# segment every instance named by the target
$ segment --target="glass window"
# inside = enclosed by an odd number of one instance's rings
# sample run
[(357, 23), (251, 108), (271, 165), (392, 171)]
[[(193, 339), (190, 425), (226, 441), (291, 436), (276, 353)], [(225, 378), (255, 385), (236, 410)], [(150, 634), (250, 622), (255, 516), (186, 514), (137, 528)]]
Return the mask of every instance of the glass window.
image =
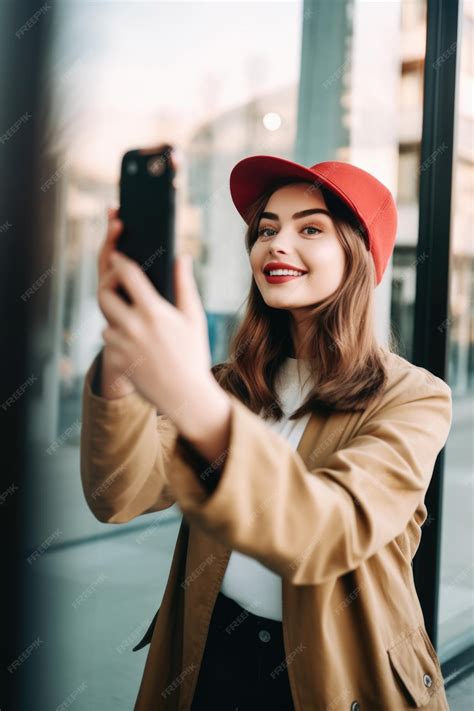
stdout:
[[(194, 254), (195, 274), (207, 315), (213, 363), (227, 358), (228, 341), (249, 288), (251, 274), (243, 241), (245, 226), (231, 202), (228, 183), (231, 168), (241, 158), (251, 154), (276, 154), (311, 165), (322, 160), (347, 160), (373, 173), (392, 189), (399, 205), (399, 228), (393, 258), (377, 291), (378, 326), (382, 340), (391, 327), (397, 337), (401, 356), (411, 359), (418, 223), (418, 193), (426, 23), (426, 0), (365, 1), (303, 2), (90, 2), (59, 0), (55, 5), (56, 40), (51, 50), (49, 81), (53, 99), (49, 117), (49, 139), (44, 158), (54, 179), (46, 191), (56, 267), (52, 280), (51, 339), (41, 343), (42, 387), (33, 421), (44, 447), (37, 487), (44, 505), (35, 520), (32, 545), (38, 545), (56, 530), (61, 531), (48, 556), (31, 572), (47, 590), (55, 589), (55, 616), (47, 626), (53, 654), (41, 657), (47, 674), (54, 665), (55, 688), (41, 689), (43, 705), (55, 708), (85, 679), (88, 689), (75, 700), (75, 709), (133, 707), (147, 650), (130, 654), (159, 607), (181, 518), (177, 506), (118, 527), (98, 523), (86, 506), (80, 483), (78, 447), (84, 374), (102, 344), (103, 318), (97, 304), (97, 254), (106, 232), (105, 206), (117, 204), (120, 158), (127, 149), (169, 141), (180, 148), (185, 158), (177, 215), (177, 248)], [(466, 3), (463, 29), (455, 176), (449, 333), (450, 381), (455, 399), (455, 421), (447, 450), (440, 614), (440, 639), (446, 654), (466, 636), (472, 613), (472, 548), (458, 543), (472, 522), (472, 450), (465, 445), (472, 427), (472, 364), (473, 360), (472, 213), (473, 144), (471, 103), (473, 15)], [(40, 688), (29, 685), (32, 703)]]
[(40, 693), (43, 707), (57, 708), (84, 679), (88, 685), (74, 700), (75, 709), (131, 709), (136, 696), (147, 649), (131, 653), (159, 606), (167, 578), (181, 515), (176, 505), (158, 514), (147, 514), (123, 526), (105, 525), (95, 519), (85, 503), (80, 480), (78, 447), (81, 421), (81, 395), (85, 371), (102, 345), (101, 331), (106, 323), (97, 304), (97, 254), (105, 236), (107, 205), (117, 205), (120, 162), (124, 151), (168, 141), (178, 146), (185, 157), (177, 211), (177, 251), (190, 251), (195, 257), (195, 274), (208, 318), (213, 362), (227, 358), (227, 344), (237, 311), (251, 282), (243, 238), (245, 225), (232, 204), (228, 182), (232, 166), (249, 153), (290, 154), (296, 137), (303, 2), (95, 2), (61, 0), (55, 3), (55, 29), (47, 79), (52, 101), (48, 114), (48, 140), (42, 158), (52, 179), (41, 196), (43, 208), (48, 203), (49, 236), (54, 247), (55, 267), (51, 284), (51, 326), (41, 348), (39, 380), (44, 384), (32, 418), (44, 454), (38, 464), (38, 497), (43, 502), (30, 537), (32, 549), (57, 532), (48, 554), (30, 570), (56, 596), (38, 603), (37, 633), (43, 631), (42, 620), (48, 618), (48, 652), (37, 663), (45, 665), (42, 678), (54, 676), (55, 683), (46, 688), (36, 679), (25, 685), (26, 707), (33, 708)]
[(474, 7), (472, 3), (464, 3), (460, 36), (456, 118), (456, 138), (454, 159), (451, 232), (449, 318), (439, 326), (448, 332), (448, 381), (453, 391), (453, 423), (451, 433), (446, 446), (442, 519), (441, 582), (438, 621), (439, 627), (439, 654), (443, 661), (471, 645), (474, 640), (474, 551), (472, 534), (473, 524), (473, 481), (474, 381), (474, 290), (473, 269), (474, 247), (474, 108), (472, 102), (472, 89), (474, 80), (473, 55), (473, 33)]
[(398, 175), (398, 204), (412, 205), (418, 202), (419, 173), (418, 168), (420, 160), (420, 143), (412, 144), (400, 144), (399, 166)]
[(399, 214), (399, 230), (393, 256), (393, 271), (390, 313), (391, 328), (398, 342), (400, 354), (408, 360), (412, 360), (412, 346), (416, 284), (416, 248), (418, 237), (420, 161), (423, 107), (423, 78), (426, 43), (426, 2), (422, 0), (411, 2), (407, 0), (402, 3), (401, 9), (402, 21), (400, 95), (398, 136), (399, 140), (399, 152), (397, 190), (397, 202)]
[[(79, 445), (81, 396), (84, 374), (103, 343), (101, 332), (106, 323), (97, 303), (97, 254), (106, 233), (105, 206), (118, 204), (118, 184), (121, 155), (130, 148), (169, 141), (180, 147), (184, 160), (177, 210), (177, 249), (194, 254), (195, 274), (208, 318), (213, 363), (226, 358), (228, 340), (251, 277), (243, 242), (243, 223), (231, 201), (228, 184), (230, 170), (237, 160), (250, 153), (290, 154), (295, 138), (301, 41), (302, 3), (173, 2), (85, 3), (70, 1), (56, 4), (56, 45), (51, 49), (50, 73), (52, 100), (47, 151), (50, 174), (56, 177), (48, 192), (56, 193), (53, 230), (58, 262), (53, 288), (58, 299), (48, 375), (50, 385), (38, 406), (38, 413), (49, 403), (55, 417), (50, 420), (47, 435), (50, 444), (67, 431), (67, 447)], [(85, 535), (98, 529), (86, 510), (80, 529)], [(36, 417), (36, 427), (45, 428), (44, 418)], [(272, 42), (263, 41), (262, 26)]]

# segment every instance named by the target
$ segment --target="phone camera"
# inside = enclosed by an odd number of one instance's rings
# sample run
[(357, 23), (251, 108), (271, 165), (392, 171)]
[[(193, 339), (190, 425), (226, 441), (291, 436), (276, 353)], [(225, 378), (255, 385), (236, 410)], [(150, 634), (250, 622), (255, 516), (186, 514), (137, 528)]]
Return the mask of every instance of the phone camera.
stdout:
[(165, 170), (166, 166), (166, 158), (163, 156), (156, 156), (147, 161), (147, 166), (148, 172), (152, 175), (156, 177), (162, 175)]
[(131, 175), (135, 175), (137, 173), (138, 169), (138, 165), (136, 161), (132, 160), (132, 161), (127, 162), (126, 169), (127, 173)]

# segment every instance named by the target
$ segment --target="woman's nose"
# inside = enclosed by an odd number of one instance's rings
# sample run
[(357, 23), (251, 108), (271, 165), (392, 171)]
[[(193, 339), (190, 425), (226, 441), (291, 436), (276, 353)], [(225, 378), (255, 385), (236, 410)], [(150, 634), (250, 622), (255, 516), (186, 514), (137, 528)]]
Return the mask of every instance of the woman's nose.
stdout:
[(292, 234), (289, 230), (285, 232), (281, 230), (272, 242), (270, 249), (276, 252), (281, 251), (287, 252), (291, 245), (293, 238)]

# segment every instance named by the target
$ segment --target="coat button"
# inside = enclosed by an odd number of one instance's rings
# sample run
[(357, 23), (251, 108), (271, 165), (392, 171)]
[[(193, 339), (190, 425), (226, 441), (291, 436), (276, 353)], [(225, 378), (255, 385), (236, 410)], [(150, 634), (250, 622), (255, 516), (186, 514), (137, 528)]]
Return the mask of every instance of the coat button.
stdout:
[(259, 631), (258, 634), (259, 637), (262, 642), (269, 642), (271, 638), (271, 637), (270, 633), (266, 630), (263, 629)]
[(423, 681), (426, 687), (430, 687), (432, 684), (432, 679), (430, 675), (426, 673), (425, 673), (423, 677)]
[(351, 704), (350, 711), (360, 711), (360, 705), (358, 701), (356, 700), (354, 700)]

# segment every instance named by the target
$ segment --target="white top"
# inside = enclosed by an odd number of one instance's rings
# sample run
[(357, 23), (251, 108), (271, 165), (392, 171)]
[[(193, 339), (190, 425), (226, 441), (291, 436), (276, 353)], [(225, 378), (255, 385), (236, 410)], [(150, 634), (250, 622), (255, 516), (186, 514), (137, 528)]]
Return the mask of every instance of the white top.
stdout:
[[(221, 586), (221, 592), (234, 600), (241, 606), (254, 614), (280, 621), (282, 620), (282, 600), (281, 577), (253, 558), (234, 550), (231, 554)], [(285, 437), (295, 451), (311, 415), (310, 412), (297, 420), (287, 419), (305, 399), (310, 389), (309, 366), (308, 360), (289, 357), (283, 363), (277, 375), (276, 388), (281, 400), (284, 415), (279, 423), (273, 418), (265, 419), (266, 424)]]

